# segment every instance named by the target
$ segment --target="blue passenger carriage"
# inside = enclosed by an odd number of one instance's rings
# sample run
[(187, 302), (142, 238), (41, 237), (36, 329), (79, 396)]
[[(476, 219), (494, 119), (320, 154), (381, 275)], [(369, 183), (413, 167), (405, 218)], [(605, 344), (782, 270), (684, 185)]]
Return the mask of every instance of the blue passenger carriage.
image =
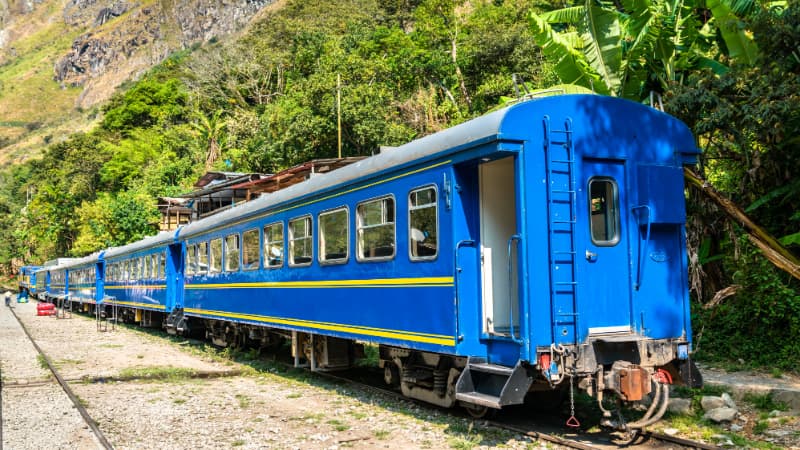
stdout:
[(66, 280), (66, 298), (70, 304), (78, 306), (83, 311), (93, 311), (95, 307), (102, 297), (103, 288), (103, 283), (102, 276), (99, 270), (102, 259), (102, 253), (100, 252), (85, 257), (71, 260), (57, 267), (64, 270), (64, 277)]
[(19, 284), (18, 288), (21, 296), (28, 297), (33, 289), (35, 289), (36, 272), (39, 268), (39, 266), (27, 265), (20, 268), (19, 273)]
[[(461, 403), (474, 415), (524, 401), (528, 394), (563, 392), (567, 386), (580, 387), (602, 402), (603, 396), (638, 402), (654, 390), (654, 402), (644, 418), (627, 426), (638, 429), (660, 418), (669, 393), (663, 384), (689, 380), (691, 338), (684, 225), (683, 166), (694, 163), (698, 151), (689, 129), (673, 117), (643, 105), (619, 99), (592, 95), (567, 95), (525, 101), (305, 181), (180, 228), (83, 259), (67, 267), (69, 296), (117, 310), (116, 318), (165, 327), (171, 333), (203, 333), (217, 345), (267, 345), (290, 338), (297, 363), (324, 370), (350, 366), (364, 343), (377, 344), (386, 382), (398, 386), (405, 395), (447, 407)], [(36, 272), (36, 285), (44, 287), (46, 273)]]
[[(104, 294), (99, 297), (106, 309), (116, 308), (117, 314), (113, 315), (124, 321), (139, 323), (144, 326), (162, 326), (166, 312), (172, 311), (174, 298), (179, 295), (176, 288), (176, 275), (180, 269), (181, 259), (182, 245), (176, 242), (175, 232), (163, 232), (158, 235), (124, 246), (105, 251), (98, 270), (104, 277)], [(173, 258), (176, 253), (178, 257)]]
[(523, 102), (268, 195), (180, 229), (178, 239), (185, 244), (184, 296), (175, 300), (173, 316), (186, 330), (199, 321), (219, 346), (254, 341), (268, 342), (272, 332), (291, 336), (296, 357), (319, 369), (348, 365), (360, 341), (379, 344), (387, 382), (398, 384), (406, 395), (449, 407), (460, 401), (476, 413), (521, 402), (529, 391), (556, 389), (573, 382), (594, 395), (606, 391), (628, 401), (639, 400), (655, 387), (659, 404), (663, 400), (661, 384), (684, 374), (691, 340), (684, 231), (683, 165), (693, 163), (698, 152), (688, 127), (664, 113), (625, 100), (589, 95), (549, 97)]

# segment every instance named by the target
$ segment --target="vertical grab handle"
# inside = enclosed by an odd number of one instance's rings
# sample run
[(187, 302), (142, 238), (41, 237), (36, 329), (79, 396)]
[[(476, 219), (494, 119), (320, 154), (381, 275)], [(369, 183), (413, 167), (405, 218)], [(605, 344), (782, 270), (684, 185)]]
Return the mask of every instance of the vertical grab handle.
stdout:
[[(640, 209), (645, 210), (647, 214), (646, 231), (644, 242), (644, 245), (640, 245), (637, 256), (637, 271), (636, 280), (633, 288), (638, 291), (641, 285), (642, 278), (644, 271), (644, 267), (646, 263), (646, 252), (649, 244), (651, 229), (651, 223), (652, 213), (649, 205), (639, 205), (631, 208), (632, 213)], [(639, 214), (636, 214), (637, 225), (641, 226), (639, 219)]]
[(459, 274), (462, 270), (458, 264), (458, 252), (461, 247), (475, 247), (477, 243), (473, 240), (461, 240), (456, 244), (454, 252), (454, 279), (455, 301), (456, 325), (456, 336), (458, 340), (460, 340), (459, 331), (459, 307), (460, 309), (459, 300)]
[[(510, 336), (515, 342), (522, 343), (522, 339), (518, 339), (515, 337), (513, 309), (512, 298), (512, 294), (514, 291), (512, 268), (512, 246), (514, 242), (520, 243), (522, 239), (521, 235), (515, 234), (510, 237), (508, 241), (507, 252), (507, 257), (508, 265), (507, 263), (509, 290), (509, 318)], [(516, 300), (519, 307), (519, 295)]]

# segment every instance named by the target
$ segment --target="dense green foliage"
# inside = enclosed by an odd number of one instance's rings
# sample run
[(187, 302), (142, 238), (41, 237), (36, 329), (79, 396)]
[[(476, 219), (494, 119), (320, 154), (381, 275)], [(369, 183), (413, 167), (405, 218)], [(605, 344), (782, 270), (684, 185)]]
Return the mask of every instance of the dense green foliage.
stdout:
[[(427, 0), (347, 0), (334, 3), (287, 0), (281, 7), (272, 9), (235, 40), (217, 41), (176, 54), (116, 95), (103, 109), (99, 127), (49, 146), (40, 159), (3, 170), (0, 180), (0, 262), (19, 265), (66, 255), (82, 255), (113, 245), (120, 245), (156, 232), (156, 197), (185, 192), (204, 170), (272, 172), (315, 158), (337, 156), (337, 79), (341, 79), (342, 156), (369, 155), (384, 145), (397, 145), (483, 114), (514, 94), (513, 73), (531, 89), (571, 83), (640, 101), (652, 90), (663, 95), (667, 111), (681, 118), (694, 130), (705, 152), (700, 169), (723, 193), (745, 207), (754, 218), (795, 250), (800, 242), (798, 128), (800, 14), (796, 5), (772, 10), (752, 0), (577, 2), (556, 11), (550, 2)], [(690, 191), (689, 239), (696, 321), (701, 354), (709, 358), (741, 358), (748, 362), (792, 368), (800, 364), (800, 299), (797, 282), (768, 264), (737, 227), (695, 192)], [(733, 284), (740, 285), (738, 294), (709, 309), (702, 308), (718, 291)]]
[[(780, 13), (757, 10), (749, 19), (759, 52), (754, 65), (738, 64), (722, 76), (712, 77), (704, 73), (693, 74), (684, 85), (675, 85), (666, 107), (680, 117), (696, 132), (704, 151), (700, 167), (715, 186), (740, 205), (773, 235), (796, 251), (800, 242), (800, 125), (800, 69), (797, 44), (800, 40), (800, 6), (793, 5)], [(708, 357), (743, 359), (749, 363), (795, 369), (800, 363), (800, 282), (766, 262), (737, 226), (720, 219), (720, 212), (701, 197), (694, 194), (690, 199), (689, 234), (697, 255), (693, 288), (699, 306), (695, 309), (698, 321), (705, 329), (700, 340), (701, 351)], [(737, 294), (711, 309), (702, 309), (699, 304), (707, 303), (717, 291), (733, 284), (741, 286)]]

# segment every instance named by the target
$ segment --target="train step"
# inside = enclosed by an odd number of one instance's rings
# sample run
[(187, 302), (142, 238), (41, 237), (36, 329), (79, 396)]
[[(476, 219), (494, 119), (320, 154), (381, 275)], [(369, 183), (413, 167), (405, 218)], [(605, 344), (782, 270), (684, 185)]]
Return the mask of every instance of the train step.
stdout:
[(456, 399), (462, 402), (495, 408), (499, 408), (503, 406), (523, 403), (525, 395), (533, 380), (527, 373), (526, 369), (518, 362), (515, 367), (510, 367), (487, 363), (484, 359), (470, 358), (467, 365), (461, 374), (456, 384)]

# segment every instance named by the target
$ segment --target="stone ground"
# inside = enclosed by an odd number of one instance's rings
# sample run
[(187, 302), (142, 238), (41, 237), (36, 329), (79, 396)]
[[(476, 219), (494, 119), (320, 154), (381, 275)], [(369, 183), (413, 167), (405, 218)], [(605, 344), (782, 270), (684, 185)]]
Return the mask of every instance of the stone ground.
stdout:
[[(303, 372), (256, 373), (248, 368), (227, 361), (219, 362), (159, 337), (120, 327), (108, 332), (97, 332), (94, 320), (75, 314), (70, 320), (35, 316), (35, 303), (15, 304), (15, 310), (41, 347), (58, 368), (113, 446), (118, 449), (274, 448), (278, 449), (485, 448), (535, 449), (542, 446), (523, 436), (484, 427), (479, 423), (415, 405), (354, 391), (347, 387), (316, 379)], [(59, 386), (48, 381), (48, 373), (40, 367), (34, 350), (7, 308), (0, 307), (0, 360), (3, 378), (2, 403), (3, 449), (100, 448)], [(135, 381), (81, 382), (81, 378), (115, 377), (148, 371), (155, 373), (176, 372), (175, 377), (159, 381)], [(180, 375), (181, 368), (204, 373), (220, 373), (224, 377), (195, 379)], [(229, 375), (245, 369), (246, 375)]]
[[(19, 316), (74, 390), (115, 449), (273, 448), (286, 449), (473, 448), (554, 448), (515, 434), (484, 427), (481, 422), (337, 385), (302, 372), (282, 371), (260, 372), (139, 331), (117, 326), (116, 331), (98, 332), (94, 320), (77, 314), (68, 320), (35, 316), (35, 303), (13, 305)], [(98, 444), (65, 395), (37, 360), (36, 352), (9, 311), (0, 306), (0, 369), (3, 381), (2, 398), (2, 441), (4, 449), (99, 448)], [(779, 448), (800, 448), (800, 423), (795, 412), (778, 412), (773, 418), (738, 400), (739, 414), (736, 420), (716, 428)], [(796, 378), (788, 376), (778, 379), (756, 374), (730, 374), (704, 367), (704, 376), (709, 383), (722, 383), (741, 399), (743, 386), (765, 386), (772, 393), (800, 391)], [(682, 417), (674, 417), (660, 423), (657, 429), (726, 444), (728, 437), (710, 439), (707, 432), (698, 436)], [(165, 380), (81, 382), (149, 372), (170, 375)], [(219, 374), (219, 378), (188, 378), (181, 369), (204, 374)], [(783, 394), (783, 402), (794, 406), (791, 394)]]

